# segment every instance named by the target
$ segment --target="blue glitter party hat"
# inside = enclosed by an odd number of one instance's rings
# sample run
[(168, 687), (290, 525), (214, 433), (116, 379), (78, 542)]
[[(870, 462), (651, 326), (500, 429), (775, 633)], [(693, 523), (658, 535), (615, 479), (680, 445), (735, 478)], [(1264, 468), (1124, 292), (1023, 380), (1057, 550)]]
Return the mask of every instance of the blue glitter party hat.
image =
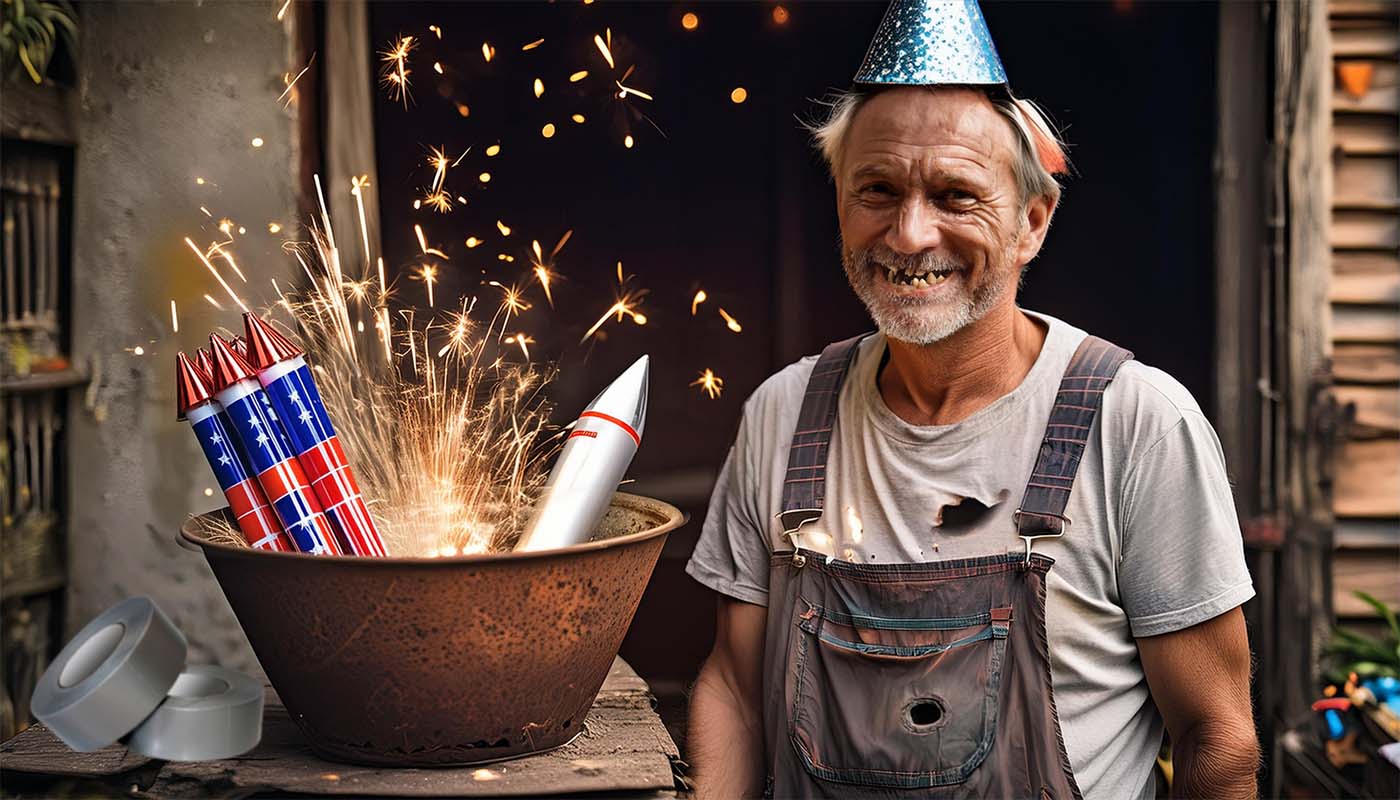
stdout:
[(1006, 85), (1007, 78), (977, 1), (973, 0), (893, 0), (878, 29), (854, 81), (859, 84), (902, 85)]

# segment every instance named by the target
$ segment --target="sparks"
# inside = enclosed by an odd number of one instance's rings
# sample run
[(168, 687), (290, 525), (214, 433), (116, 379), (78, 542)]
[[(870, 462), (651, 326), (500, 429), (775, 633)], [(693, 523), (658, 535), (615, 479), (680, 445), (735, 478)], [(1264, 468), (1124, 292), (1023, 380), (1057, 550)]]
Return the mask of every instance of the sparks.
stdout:
[(597, 48), (610, 68), (615, 69), (615, 64), (613, 56), (608, 45), (604, 40), (602, 36), (595, 34), (594, 38), (594, 42)]
[(728, 313), (722, 307), (717, 310), (724, 319), (728, 328), (736, 334), (741, 332), (742, 328), (739, 322)]
[(624, 137), (624, 144), (625, 148), (630, 149), (634, 146), (634, 138), (629, 134)]
[(469, 249), (474, 248), (482, 244), (483, 240), (473, 236), (465, 239), (465, 244)]
[(497, 219), (496, 225), (502, 236), (507, 236), (511, 235), (511, 228), (507, 226), (503, 221)]
[(604, 313), (588, 330), (580, 340), (580, 344), (585, 342), (596, 333), (607, 320), (615, 316), (619, 322), (630, 316), (636, 325), (646, 325), (647, 317), (638, 311), (638, 304), (645, 291), (627, 292), (611, 306)]
[(503, 341), (507, 344), (515, 344), (520, 347), (526, 360), (530, 361), (530, 355), (528, 345), (533, 344), (535, 340), (523, 333), (517, 333), (508, 337)]
[(775, 24), (784, 25), (789, 21), (790, 15), (786, 8), (780, 5), (773, 7), (772, 14), (772, 18)]
[(497, 155), (501, 152), (501, 146), (498, 144), (494, 144), (487, 147), (484, 154), (488, 157), (493, 157)]
[(296, 85), (298, 80), (309, 70), (314, 62), (316, 55), (313, 53), (306, 66), (294, 77), (290, 77), (284, 76), (285, 89), (277, 99), (279, 103), (285, 98), (284, 108), (289, 107), (295, 98), (293, 90)]
[(463, 103), (456, 103), (456, 109), (460, 116), (464, 118), (469, 117), (470, 113), (469, 106)]
[(434, 71), (441, 75), (444, 74), (444, 70), (440, 62), (434, 62), (433, 67)]
[(541, 97), (544, 92), (544, 86), (542, 80), (539, 78), (535, 78), (533, 82), (533, 88), (534, 96), (537, 98)]
[(527, 51), (532, 50), (543, 44), (545, 40), (540, 38), (522, 46), (521, 51)]
[(698, 379), (688, 384), (691, 386), (699, 386), (701, 391), (709, 396), (710, 399), (717, 399), (721, 394), (723, 390), (724, 381), (710, 369), (706, 368), (700, 375)]
[(250, 143), (253, 148), (260, 148), (264, 145), (264, 141), (262, 137), (254, 137)]
[(491, 174), (488, 172), (483, 172), (479, 174), (478, 179), (483, 184), (491, 182)]
[(437, 25), (433, 24), (429, 25), (427, 29), (431, 32), (435, 34), (436, 38), (441, 39), (443, 34), (442, 33), (442, 29)]
[(569, 77), (569, 82), (577, 82), (582, 80), (588, 76), (588, 70), (580, 70), (571, 74)]
[(380, 53), (384, 65), (381, 70), (384, 85), (389, 88), (391, 97), (402, 101), (406, 109), (410, 98), (408, 77), (411, 73), (407, 66), (408, 57), (414, 46), (414, 36), (402, 36), (392, 44), (389, 49)]
[(282, 231), (282, 225), (277, 222), (269, 222), (267, 226), (268, 232), (271, 234), (276, 234)]
[(215, 308), (221, 311), (223, 310), (223, 306), (213, 297), (206, 293), (202, 297)]
[(491, 62), (495, 55), (496, 49), (487, 42), (483, 42), (481, 49), (482, 54), (484, 59), (487, 63)]
[[(452, 199), (450, 195), (442, 190), (430, 194), (422, 198), (421, 202), (427, 205), (435, 211), (439, 213), (448, 213), (452, 208)], [(415, 204), (415, 208), (419, 207)]]
[(170, 307), (172, 331), (174, 333), (179, 333), (179, 324), (177, 306), (175, 299), (170, 299)]
[(692, 301), (691, 308), (692, 316), (695, 316), (699, 305), (707, 300), (707, 295), (704, 289), (697, 291)]
[(556, 129), (554, 123), (546, 123), (541, 130), (542, 137), (547, 139), (551, 138), (555, 135)]
[(434, 298), (433, 287), (436, 281), (437, 271), (436, 267), (429, 265), (422, 265), (419, 274), (426, 286), (427, 298), (429, 307), (434, 307)]
[(291, 0), (285, 0), (285, 1), (278, 11), (275, 17), (276, 21), (282, 21), (286, 12), (291, 4)]
[(635, 95), (649, 101), (654, 101), (654, 97), (646, 92), (624, 85), (620, 80), (616, 80), (615, 83), (619, 90), (619, 99), (625, 99), (629, 95)]
[[(189, 238), (185, 236), (184, 241), (195, 254), (200, 261), (212, 275), (229, 296), (245, 312), (250, 310), (243, 301), (233, 290), (199, 247)], [(217, 307), (220, 305), (207, 295), (204, 296)]]
[(522, 312), (530, 309), (531, 305), (525, 301), (522, 294), (517, 286), (508, 286), (493, 280), (487, 284), (501, 289), (503, 294), (500, 310), (506, 314), (507, 320), (512, 314), (517, 316)]
[(741, 104), (745, 102), (748, 95), (747, 90), (741, 86), (732, 90), (730, 94), (731, 101), (735, 104)]
[(415, 234), (420, 245), (420, 249), (424, 255), (433, 255), (448, 260), (449, 257), (441, 251), (431, 247), (427, 243), (420, 224), (415, 224), (414, 227)]
[(695, 13), (687, 12), (682, 16), (681, 23), (682, 27), (686, 30), (695, 30), (699, 24), (699, 17)]
[(585, 116), (581, 114), (576, 113), (571, 116), (572, 121), (578, 124), (583, 124), (586, 120)]
[(364, 200), (365, 191), (370, 185), (368, 174), (357, 176), (351, 178), (351, 194), (355, 198), (357, 206), (359, 223), (366, 264), (370, 261), (371, 257)]

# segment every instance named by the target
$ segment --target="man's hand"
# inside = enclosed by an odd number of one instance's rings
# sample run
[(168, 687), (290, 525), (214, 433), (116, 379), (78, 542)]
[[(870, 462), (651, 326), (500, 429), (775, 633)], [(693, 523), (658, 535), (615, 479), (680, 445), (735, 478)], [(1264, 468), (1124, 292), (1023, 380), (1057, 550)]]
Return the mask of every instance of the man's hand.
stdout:
[(762, 794), (765, 778), (762, 715), (762, 666), (766, 621), (766, 608), (720, 596), (715, 644), (694, 685), (689, 710), (688, 750), (690, 751), (698, 800), (757, 797)]
[(1250, 689), (1251, 659), (1242, 611), (1238, 608), (1182, 631), (1136, 639), (1150, 691), (1171, 736), (1174, 773), (1172, 796), (1184, 798), (1255, 798), (1259, 754), (1252, 713)]

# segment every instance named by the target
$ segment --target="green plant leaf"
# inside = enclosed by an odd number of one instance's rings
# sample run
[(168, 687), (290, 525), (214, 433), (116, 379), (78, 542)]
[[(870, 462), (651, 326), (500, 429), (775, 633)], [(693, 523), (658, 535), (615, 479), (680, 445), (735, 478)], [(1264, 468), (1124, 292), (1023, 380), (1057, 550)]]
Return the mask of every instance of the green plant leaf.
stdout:
[(1400, 641), (1400, 623), (1395, 612), (1384, 603), (1369, 593), (1356, 589), (1352, 594), (1373, 608), (1387, 623), (1390, 629), (1391, 635)]

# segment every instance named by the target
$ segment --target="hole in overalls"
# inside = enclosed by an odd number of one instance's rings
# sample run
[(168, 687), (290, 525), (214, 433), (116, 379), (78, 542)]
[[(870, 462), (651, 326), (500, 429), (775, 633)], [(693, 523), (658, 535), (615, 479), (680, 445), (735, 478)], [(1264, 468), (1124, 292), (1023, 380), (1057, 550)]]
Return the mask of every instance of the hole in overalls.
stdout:
[(939, 698), (916, 698), (905, 706), (903, 713), (905, 725), (911, 730), (918, 733), (928, 732), (939, 725), (944, 719), (944, 704)]

